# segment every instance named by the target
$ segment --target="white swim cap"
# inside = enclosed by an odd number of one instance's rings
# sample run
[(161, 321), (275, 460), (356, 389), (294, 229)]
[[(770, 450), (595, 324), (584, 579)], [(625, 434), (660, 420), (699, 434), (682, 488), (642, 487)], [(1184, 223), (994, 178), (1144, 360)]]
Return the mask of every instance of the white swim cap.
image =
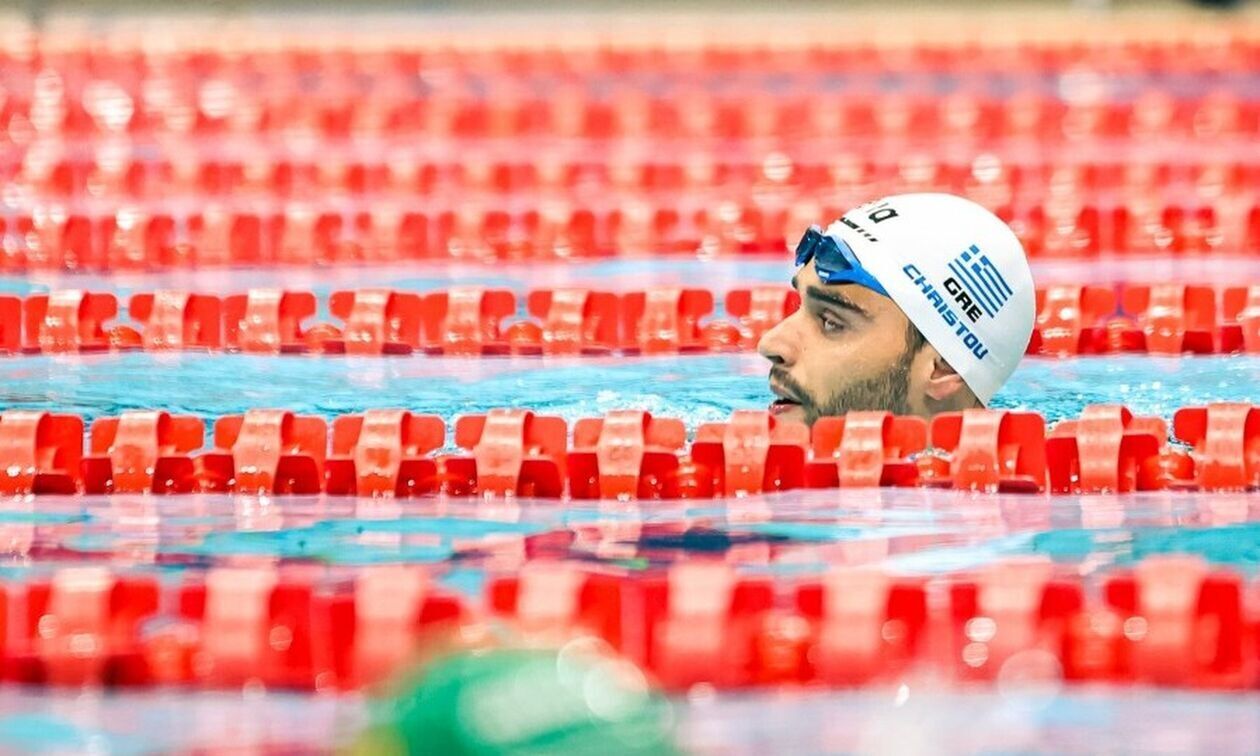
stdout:
[(1035, 322), (1035, 288), (1022, 245), (1008, 226), (988, 210), (965, 198), (949, 194), (921, 193), (890, 196), (855, 208), (826, 229), (826, 234), (847, 243), (860, 263), (886, 290), (891, 298), (985, 405), (1015, 370), (1029, 343)]

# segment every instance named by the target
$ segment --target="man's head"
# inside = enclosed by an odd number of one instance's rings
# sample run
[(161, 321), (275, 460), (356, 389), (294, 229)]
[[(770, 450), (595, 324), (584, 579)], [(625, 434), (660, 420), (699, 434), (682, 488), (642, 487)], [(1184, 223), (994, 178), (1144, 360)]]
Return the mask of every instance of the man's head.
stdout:
[(1021, 245), (1007, 226), (987, 210), (964, 198), (942, 194), (896, 195), (852, 210), (821, 234), (806, 235), (793, 285), (802, 296), (802, 308), (762, 336), (758, 351), (771, 362), (770, 387), (779, 399), (771, 408), (782, 417), (811, 423), (819, 417), (859, 410), (878, 410), (929, 417), (939, 412), (984, 406), (1015, 369), (1031, 335), (1035, 313), (1033, 281)]

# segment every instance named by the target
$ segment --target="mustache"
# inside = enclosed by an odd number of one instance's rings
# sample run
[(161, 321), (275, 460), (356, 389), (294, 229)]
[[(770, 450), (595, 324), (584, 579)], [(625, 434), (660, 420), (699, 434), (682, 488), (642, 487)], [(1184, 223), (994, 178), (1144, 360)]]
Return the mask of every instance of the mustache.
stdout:
[(793, 397), (803, 405), (811, 404), (811, 398), (807, 391), (799, 383), (795, 381), (785, 369), (776, 366), (771, 368), (769, 375), (769, 379), (783, 388), (793, 395)]

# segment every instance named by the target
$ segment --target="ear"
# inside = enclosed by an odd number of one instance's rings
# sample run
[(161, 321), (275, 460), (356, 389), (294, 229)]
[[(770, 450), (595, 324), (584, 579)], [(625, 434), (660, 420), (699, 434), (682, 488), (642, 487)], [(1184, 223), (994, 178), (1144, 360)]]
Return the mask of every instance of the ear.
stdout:
[(962, 394), (968, 392), (968, 387), (961, 377), (935, 350), (930, 347), (932, 354), (932, 371), (928, 379), (924, 390), (927, 396), (935, 402), (943, 403), (960, 398)]

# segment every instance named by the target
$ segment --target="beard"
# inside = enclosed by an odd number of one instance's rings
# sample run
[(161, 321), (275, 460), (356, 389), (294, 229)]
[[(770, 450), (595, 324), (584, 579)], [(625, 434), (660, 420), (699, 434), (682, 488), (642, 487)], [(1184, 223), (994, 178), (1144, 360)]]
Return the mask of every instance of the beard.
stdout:
[(881, 374), (846, 385), (823, 401), (819, 401), (778, 367), (771, 370), (772, 377), (787, 388), (801, 400), (801, 409), (804, 413), (806, 425), (812, 425), (820, 417), (843, 415), (851, 411), (884, 411), (899, 415), (911, 414), (908, 398), (908, 387), (910, 368), (914, 354), (907, 349), (895, 364)]

